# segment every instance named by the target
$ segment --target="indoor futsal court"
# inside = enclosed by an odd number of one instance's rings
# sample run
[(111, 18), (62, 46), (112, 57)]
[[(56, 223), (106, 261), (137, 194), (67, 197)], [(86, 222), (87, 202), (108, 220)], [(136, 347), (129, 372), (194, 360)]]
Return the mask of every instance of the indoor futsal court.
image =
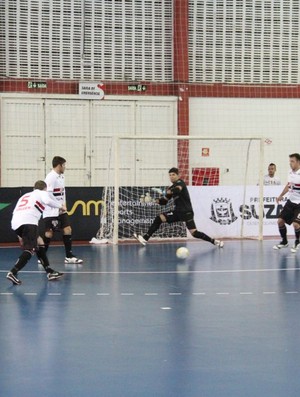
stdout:
[(300, 397), (300, 0), (0, 0), (0, 397)]
[[(289, 249), (273, 251), (274, 241), (268, 240), (263, 242), (246, 240), (242, 241), (226, 241), (223, 250), (202, 242), (172, 243), (152, 243), (145, 247), (135, 244), (96, 246), (76, 246), (76, 251), (84, 260), (84, 265), (62, 265), (63, 247), (51, 247), (48, 254), (55, 269), (66, 273), (59, 281), (48, 282), (44, 272), (33, 259), (19, 276), (24, 284), (14, 287), (5, 277), (16, 256), (17, 248), (0, 248), (0, 304), (1, 308), (0, 365), (1, 396), (9, 397), (112, 396), (210, 397), (225, 396), (262, 396), (267, 397), (298, 396), (300, 387), (299, 372), (299, 321), (298, 310), (300, 302), (299, 255), (290, 253)], [(185, 244), (191, 253), (185, 261), (176, 259), (175, 250)]]

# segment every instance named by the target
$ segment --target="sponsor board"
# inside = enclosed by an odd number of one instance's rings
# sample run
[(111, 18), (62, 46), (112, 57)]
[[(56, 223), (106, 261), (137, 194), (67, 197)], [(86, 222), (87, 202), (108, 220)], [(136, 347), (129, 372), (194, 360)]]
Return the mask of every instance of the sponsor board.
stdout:
[[(243, 235), (246, 237), (258, 236), (259, 220), (259, 186), (247, 186), (246, 192), (242, 186), (204, 186), (202, 187), (189, 187), (189, 190), (194, 209), (196, 223), (199, 229), (208, 234), (215, 235), (219, 237), (241, 237), (242, 222), (244, 227)], [(283, 189), (283, 186), (264, 186), (263, 202), (264, 210), (263, 232), (264, 236), (278, 236), (277, 218), (283, 207), (286, 200), (278, 204), (276, 199)], [(289, 233), (293, 232), (293, 228), (289, 228)], [(245, 193), (245, 202), (243, 206), (244, 197)]]
[[(195, 215), (195, 221), (198, 229), (212, 236), (237, 238), (241, 236), (242, 219), (244, 224), (244, 237), (252, 237), (258, 235), (259, 222), (258, 218), (259, 210), (259, 186), (248, 186), (245, 193), (245, 205), (243, 205), (244, 191), (243, 187), (237, 186), (193, 186), (188, 188), (190, 193)], [(103, 187), (80, 188), (67, 186), (68, 212), (71, 218), (74, 240), (89, 240), (96, 235), (100, 225), (100, 216), (103, 210), (107, 215), (107, 223), (114, 209), (114, 201), (108, 202), (109, 209), (102, 200)], [(155, 217), (160, 213), (172, 210), (171, 206), (161, 207), (152, 202), (146, 202), (148, 198), (143, 195), (147, 188), (132, 187), (128, 188), (120, 187), (121, 197), (128, 197), (128, 199), (121, 199), (119, 203), (119, 237), (132, 237), (132, 230), (142, 233), (146, 232)], [(16, 242), (16, 237), (10, 226), (12, 212), (19, 197), (32, 189), (27, 187), (18, 188), (0, 188), (0, 242)], [(284, 186), (265, 186), (263, 198), (264, 212), (264, 225), (263, 232), (264, 236), (278, 236), (277, 218), (285, 202), (277, 204), (276, 198), (281, 192)], [(164, 237), (186, 237), (186, 230), (184, 224), (179, 223), (173, 226), (167, 225), (161, 225), (160, 234)], [(293, 235), (293, 228), (288, 225), (288, 233)], [(153, 199), (159, 194), (151, 193)], [(59, 235), (55, 238), (60, 239)]]
[[(73, 239), (78, 240), (89, 241), (98, 231), (100, 223), (100, 214), (104, 207), (102, 199), (101, 201), (103, 189), (102, 187), (92, 187), (88, 188), (82, 187), (67, 187), (67, 205), (73, 231)], [(17, 188), (0, 188), (0, 201), (3, 205), (0, 208), (0, 243), (13, 242), (18, 242), (15, 234), (11, 229), (11, 219), (13, 210), (19, 198), (24, 194), (32, 190), (30, 187), (19, 187)], [(60, 233), (55, 233), (54, 239), (61, 240), (61, 236)], [(41, 233), (43, 230), (43, 226), (41, 222), (40, 225)]]
[[(155, 203), (155, 199), (159, 197), (159, 193), (153, 191), (153, 188), (149, 187), (120, 187), (120, 197), (128, 197), (128, 199), (121, 199), (119, 203), (119, 238), (131, 238), (134, 232), (144, 234), (152, 223), (156, 216), (163, 212), (168, 212), (173, 209), (172, 202), (166, 206), (162, 207)], [(186, 230), (185, 225), (181, 222), (170, 225), (165, 224), (161, 225), (159, 231), (152, 236), (154, 237), (158, 236), (169, 237), (186, 237)], [(163, 188), (158, 188), (160, 192)]]

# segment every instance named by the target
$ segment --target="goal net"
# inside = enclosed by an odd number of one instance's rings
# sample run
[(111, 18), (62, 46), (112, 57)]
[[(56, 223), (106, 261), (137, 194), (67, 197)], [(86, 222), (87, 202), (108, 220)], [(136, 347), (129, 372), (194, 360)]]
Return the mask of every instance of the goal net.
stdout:
[[(169, 179), (168, 170), (173, 167), (178, 167), (180, 174), (180, 178), (184, 180), (188, 187), (195, 215), (195, 219), (198, 229), (217, 238), (227, 237), (234, 238), (242, 238), (247, 237), (262, 238), (263, 202), (263, 139), (254, 137), (242, 138), (177, 136), (173, 137), (132, 137), (121, 136), (106, 139), (107, 155), (103, 161), (107, 163), (107, 183), (103, 190), (102, 200), (105, 204), (102, 209), (98, 233), (92, 242), (116, 242), (126, 239), (132, 239), (134, 233), (145, 234), (157, 214), (172, 212), (174, 204), (172, 198), (166, 206), (160, 206), (156, 200), (165, 194), (167, 186), (171, 185)], [(171, 224), (162, 224), (159, 230), (153, 235), (153, 239), (186, 238), (191, 237), (183, 222)]]

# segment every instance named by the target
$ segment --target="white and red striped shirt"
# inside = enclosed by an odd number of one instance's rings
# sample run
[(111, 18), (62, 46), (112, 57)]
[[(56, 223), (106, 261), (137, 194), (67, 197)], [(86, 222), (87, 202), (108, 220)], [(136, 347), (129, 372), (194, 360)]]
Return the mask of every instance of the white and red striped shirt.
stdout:
[(31, 192), (27, 193), (20, 197), (13, 212), (13, 215), (11, 223), (12, 229), (15, 230), (21, 226), (27, 224), (38, 225), (39, 220), (42, 215), (46, 205), (53, 207), (55, 207), (58, 211), (62, 204), (61, 204), (54, 200), (50, 197), (48, 192), (36, 189)]
[[(52, 199), (56, 201), (61, 205), (65, 204), (66, 200), (65, 187), (64, 175), (63, 174), (59, 174), (55, 171), (53, 170), (46, 176), (45, 181), (47, 185), (47, 190), (52, 198)], [(56, 208), (51, 208), (50, 206), (46, 206), (45, 210), (43, 214), (43, 218), (50, 217), (57, 217), (59, 214), (59, 210)]]
[(288, 175), (289, 192), (289, 196), (288, 199), (292, 202), (298, 204), (300, 204), (300, 169), (296, 171), (293, 171), (291, 170)]

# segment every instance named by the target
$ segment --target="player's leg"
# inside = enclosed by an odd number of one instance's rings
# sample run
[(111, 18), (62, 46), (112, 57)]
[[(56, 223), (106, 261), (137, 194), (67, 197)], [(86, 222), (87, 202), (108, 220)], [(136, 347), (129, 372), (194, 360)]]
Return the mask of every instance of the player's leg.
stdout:
[(83, 262), (83, 260), (78, 258), (73, 254), (72, 249), (72, 229), (70, 223), (69, 215), (66, 213), (64, 213), (59, 216), (60, 224), (60, 226), (63, 231), (63, 239), (65, 250), (65, 263), (68, 264), (72, 263), (73, 264), (79, 264)]
[(293, 221), (294, 217), (294, 211), (295, 209), (293, 203), (292, 203), (288, 200), (279, 215), (279, 217), (277, 221), (278, 226), (280, 235), (282, 240), (277, 244), (273, 246), (273, 249), (277, 249), (276, 250), (288, 247), (287, 232), (286, 224), (290, 225)]
[(21, 283), (17, 276), (19, 271), (23, 269), (34, 254), (37, 242), (37, 226), (33, 225), (24, 225), (19, 228), (16, 231), (19, 239), (22, 244), (22, 248), (23, 252), (19, 257), (13, 268), (9, 271), (6, 277), (16, 285), (20, 285)]
[(295, 212), (295, 216), (294, 218), (293, 225), (295, 232), (295, 241), (294, 245), (291, 249), (291, 252), (295, 254), (300, 247), (300, 208), (297, 208)]
[(43, 242), (44, 240), (45, 251), (47, 252), (48, 249), (51, 242), (51, 240), (53, 237), (54, 230), (58, 227), (58, 224), (59, 222), (57, 217), (48, 217), (43, 219), (44, 227), (45, 231), (44, 232)]
[[(43, 239), (45, 250), (45, 252), (47, 252), (53, 236), (54, 232), (54, 230), (57, 230), (58, 223), (58, 218), (56, 217), (49, 217), (42, 219), (39, 224), (39, 228), (40, 230), (38, 234), (43, 235)], [(38, 264), (42, 264), (39, 258), (38, 259)]]
[(166, 222), (167, 220), (167, 216), (164, 214), (160, 214), (160, 215), (156, 217), (146, 233), (143, 237), (147, 242), (153, 234), (159, 229), (161, 224)]
[(37, 240), (37, 246), (36, 253), (39, 260), (42, 265), (46, 271), (48, 280), (54, 280), (58, 279), (63, 276), (63, 273), (58, 272), (54, 270), (50, 267), (50, 265), (46, 252), (45, 245), (43, 239), (39, 236)]
[[(279, 232), (282, 240), (277, 244), (273, 246), (273, 249), (277, 249), (276, 250), (280, 249), (285, 248), (288, 246), (287, 233), (286, 223), (284, 219), (280, 217), (277, 221)], [(279, 215), (282, 216), (282, 215), (283, 214)]]
[(148, 241), (153, 234), (158, 230), (161, 224), (167, 222), (167, 217), (169, 216), (165, 214), (161, 214), (157, 216), (156, 217), (146, 233), (146, 234), (142, 235), (136, 233), (135, 232), (133, 236), (143, 245), (145, 246)]
[(195, 225), (193, 213), (188, 213), (186, 214), (185, 215), (185, 220), (186, 226), (194, 238), (201, 239), (208, 242), (212, 243), (214, 245), (218, 246), (219, 248), (223, 248), (224, 244), (224, 242), (220, 240), (214, 239), (202, 232), (197, 230), (196, 223)]

